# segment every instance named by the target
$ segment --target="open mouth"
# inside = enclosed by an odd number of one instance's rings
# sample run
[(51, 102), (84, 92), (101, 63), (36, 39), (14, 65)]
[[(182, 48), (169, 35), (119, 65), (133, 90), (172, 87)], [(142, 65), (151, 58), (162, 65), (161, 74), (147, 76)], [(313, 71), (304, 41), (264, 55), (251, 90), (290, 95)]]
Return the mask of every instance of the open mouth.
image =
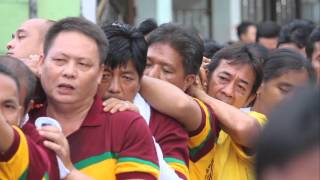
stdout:
[(11, 56), (15, 53), (9, 52), (7, 52), (6, 55)]

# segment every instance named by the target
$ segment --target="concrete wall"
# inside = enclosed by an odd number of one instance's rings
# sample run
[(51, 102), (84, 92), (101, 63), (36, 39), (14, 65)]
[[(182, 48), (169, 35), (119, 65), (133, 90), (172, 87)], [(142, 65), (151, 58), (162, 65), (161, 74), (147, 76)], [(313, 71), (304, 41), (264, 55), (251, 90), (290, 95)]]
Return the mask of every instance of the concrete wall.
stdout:
[(153, 18), (160, 24), (172, 21), (173, 20), (172, 7), (172, 0), (136, 0), (135, 3), (136, 11), (136, 15), (135, 24), (137, 25), (147, 18)]
[(213, 35), (214, 39), (221, 43), (224, 43), (231, 40), (234, 41), (238, 40), (236, 33), (236, 28), (239, 23), (240, 23), (241, 19), (241, 10), (240, 1), (238, 0), (214, 0), (212, 4), (213, 4)]
[(156, 19), (156, 14), (157, 16), (156, 9), (156, 0), (136, 0), (135, 3), (136, 11), (136, 15), (135, 24), (139, 24), (144, 20), (147, 18), (152, 18)]

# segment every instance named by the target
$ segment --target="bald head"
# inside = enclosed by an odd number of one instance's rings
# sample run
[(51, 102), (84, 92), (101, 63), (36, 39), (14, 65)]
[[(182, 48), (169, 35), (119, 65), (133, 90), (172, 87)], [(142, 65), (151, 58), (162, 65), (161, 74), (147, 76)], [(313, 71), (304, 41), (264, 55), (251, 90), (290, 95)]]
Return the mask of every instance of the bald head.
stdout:
[(45, 36), (48, 30), (54, 23), (54, 21), (52, 21), (44, 19), (38, 19), (40, 18), (36, 19), (31, 19), (26, 21), (19, 27), (15, 33), (13, 33), (12, 39), (7, 45), (8, 52), (6, 53), (10, 56), (12, 56), (20, 59), (29, 58), (30, 55), (34, 55), (34, 54), (42, 56), (43, 54), (43, 44)]

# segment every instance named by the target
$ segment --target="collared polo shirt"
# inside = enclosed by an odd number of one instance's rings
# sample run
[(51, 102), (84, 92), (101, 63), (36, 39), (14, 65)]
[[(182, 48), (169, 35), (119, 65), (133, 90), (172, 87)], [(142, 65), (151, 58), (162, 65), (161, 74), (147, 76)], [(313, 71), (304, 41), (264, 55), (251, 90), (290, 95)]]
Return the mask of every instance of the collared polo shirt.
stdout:
[[(153, 142), (151, 133), (146, 123), (138, 113), (129, 111), (119, 112), (112, 114), (103, 111), (102, 102), (101, 98), (95, 98), (94, 102), (80, 128), (67, 137), (70, 147), (71, 161), (74, 163), (75, 167), (85, 174), (95, 179), (106, 179), (110, 180), (115, 179), (156, 179), (159, 175), (159, 170), (156, 152)], [(30, 122), (33, 123), (37, 117), (46, 116), (46, 105), (30, 114)]]
[(168, 116), (163, 114), (151, 107), (151, 118), (149, 126), (154, 137), (156, 141), (160, 146), (163, 154), (164, 160), (172, 169), (174, 169), (178, 176), (183, 179), (189, 179), (189, 172), (188, 168), (189, 154), (187, 145), (188, 139), (188, 134), (178, 122)]

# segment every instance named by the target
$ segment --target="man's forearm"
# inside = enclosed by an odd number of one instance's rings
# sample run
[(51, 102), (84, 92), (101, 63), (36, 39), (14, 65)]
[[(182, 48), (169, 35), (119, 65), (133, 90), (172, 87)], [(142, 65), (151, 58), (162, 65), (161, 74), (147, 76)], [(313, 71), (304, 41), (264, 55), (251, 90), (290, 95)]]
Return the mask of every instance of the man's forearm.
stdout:
[(3, 153), (7, 152), (11, 146), (13, 142), (14, 138), (14, 133), (13, 129), (8, 123), (1, 119), (0, 122), (0, 152)]
[(234, 107), (219, 100), (215, 99), (211, 97), (205, 93), (202, 93), (198, 98), (208, 104), (213, 110), (215, 114), (219, 121), (221, 127), (225, 132), (229, 134), (234, 141), (242, 146), (250, 148), (254, 140), (257, 136), (261, 129), (261, 127), (257, 120), (238, 109)]
[(194, 99), (177, 87), (167, 82), (149, 77), (145, 77), (142, 79), (140, 93), (153, 107), (159, 111), (172, 117), (181, 123), (185, 127), (187, 131), (193, 131), (199, 127), (201, 123), (201, 111), (197, 103), (193, 100)]

